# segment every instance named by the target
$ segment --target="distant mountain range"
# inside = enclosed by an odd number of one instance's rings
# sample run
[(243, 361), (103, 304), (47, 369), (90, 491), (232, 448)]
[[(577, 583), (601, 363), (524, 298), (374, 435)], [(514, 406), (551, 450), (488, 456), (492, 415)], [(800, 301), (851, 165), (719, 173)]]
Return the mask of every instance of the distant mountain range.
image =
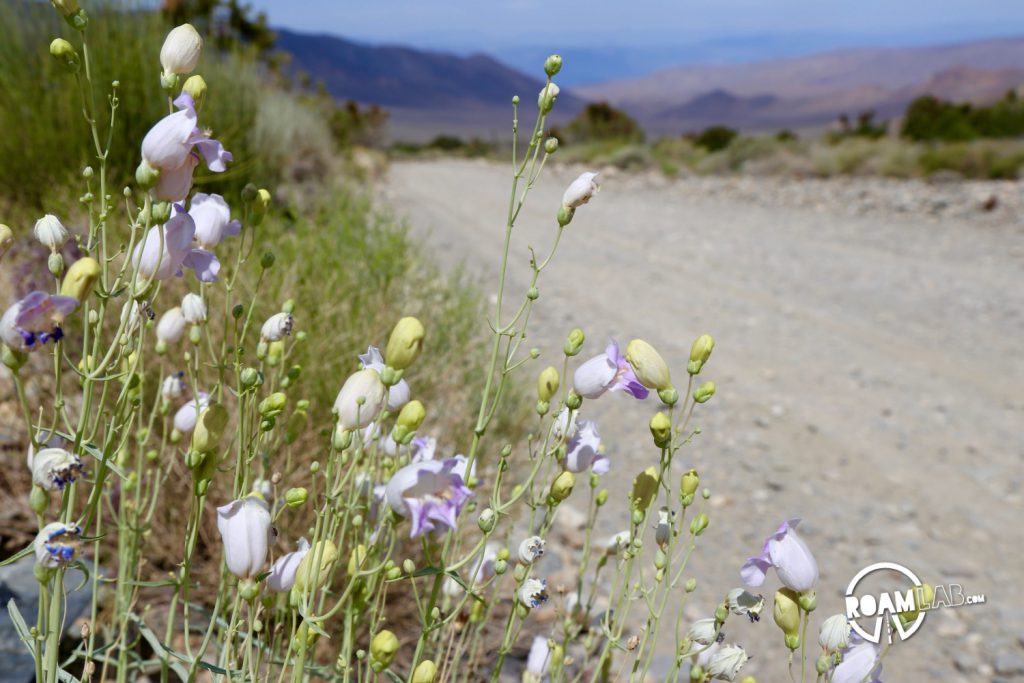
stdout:
[[(556, 109), (560, 121), (577, 113), (587, 101), (607, 101), (626, 110), (654, 134), (680, 133), (719, 123), (750, 130), (821, 128), (841, 114), (873, 110), (880, 119), (898, 115), (914, 97), (927, 93), (953, 100), (989, 101), (1024, 83), (1024, 36), (927, 47), (842, 49), (806, 56), (739, 64), (682, 66), (659, 70), (649, 75), (563, 90)], [(421, 139), (438, 134), (504, 136), (510, 127), (510, 96), (518, 93), (533, 115), (533, 102), (543, 83), (483, 54), (463, 56), (399, 46), (375, 46), (327, 35), (311, 35), (278, 29), (278, 47), (293, 55), (293, 67), (321, 80), (334, 97), (379, 104), (391, 110), (391, 137), (401, 139)]]

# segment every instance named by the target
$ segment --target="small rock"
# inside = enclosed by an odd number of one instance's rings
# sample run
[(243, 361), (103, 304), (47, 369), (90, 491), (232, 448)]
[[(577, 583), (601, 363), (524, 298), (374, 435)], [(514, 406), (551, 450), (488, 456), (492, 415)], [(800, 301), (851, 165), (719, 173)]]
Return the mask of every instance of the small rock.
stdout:
[(1005, 676), (1012, 676), (1024, 674), (1024, 657), (1017, 653), (1011, 652), (1001, 653), (996, 655), (993, 661), (993, 666), (996, 673)]

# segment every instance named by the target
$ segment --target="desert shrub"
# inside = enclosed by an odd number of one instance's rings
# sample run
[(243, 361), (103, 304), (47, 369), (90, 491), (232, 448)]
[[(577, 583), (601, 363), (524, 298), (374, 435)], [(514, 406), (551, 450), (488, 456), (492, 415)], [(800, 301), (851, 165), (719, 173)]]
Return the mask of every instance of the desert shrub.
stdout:
[(739, 134), (737, 130), (724, 126), (718, 125), (706, 128), (693, 138), (695, 144), (711, 152), (719, 151), (726, 148)]
[(919, 164), (923, 174), (928, 175), (941, 171), (951, 171), (968, 178), (983, 179), (1019, 179), (1024, 163), (1024, 144), (1020, 143), (1009, 144), (1001, 142), (977, 140), (979, 141), (929, 145), (920, 155)]
[(903, 121), (902, 134), (907, 138), (920, 141), (965, 141), (981, 138), (1010, 138), (1024, 135), (1024, 104), (1013, 90), (991, 105), (984, 106), (967, 103), (950, 103), (929, 95), (917, 98), (909, 105)]
[(786, 147), (788, 143), (780, 142), (773, 137), (765, 136), (734, 136), (727, 145), (712, 152), (698, 163), (696, 167), (699, 172), (715, 174), (728, 173), (743, 171), (744, 165), (749, 162), (770, 157)]
[(553, 128), (550, 133), (562, 142), (575, 144), (599, 141), (616, 141), (621, 144), (644, 142), (644, 133), (639, 124), (624, 111), (616, 108), (606, 102), (588, 103), (581, 113), (563, 128)]

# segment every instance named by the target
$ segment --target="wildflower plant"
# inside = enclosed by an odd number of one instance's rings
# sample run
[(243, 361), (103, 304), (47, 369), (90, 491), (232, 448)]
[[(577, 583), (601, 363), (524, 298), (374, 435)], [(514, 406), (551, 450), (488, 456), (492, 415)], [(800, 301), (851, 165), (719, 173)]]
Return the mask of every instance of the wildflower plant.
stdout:
[[(540, 282), (571, 225), (599, 191), (597, 173), (582, 173), (551, 212), (551, 243), (530, 258), (530, 285), (517, 298), (507, 290), (510, 242), (521, 211), (558, 142), (543, 135), (558, 94), (559, 56), (548, 58), (532, 131), (520, 142), (520, 101), (513, 98), (512, 175), (486, 368), (464, 455), (446, 450), (456, 437), (431, 431), (430, 407), (415, 398), (417, 360), (430, 350), (430, 331), (415, 317), (400, 318), (387, 339), (367, 340), (368, 350), (350, 349), (352, 374), (339, 378), (332, 422), (319, 430), (311, 466), (297, 468), (293, 448), (310, 426), (311, 405), (301, 397), (302, 369), (290, 360), (304, 337), (302, 311), (291, 301), (271, 309), (260, 286), (275, 257), (257, 249), (272, 193), (249, 184), (237, 199), (193, 191), (193, 172), (201, 165), (219, 174), (235, 160), (202, 124), (203, 103), (214, 96), (197, 73), (203, 42), (192, 26), (175, 27), (152, 63), (167, 99), (167, 115), (142, 138), (136, 176), (120, 194), (105, 165), (118, 112), (118, 83), (103, 87), (91, 80), (87, 13), (73, 0), (53, 1), (77, 40), (56, 39), (51, 51), (78, 86), (96, 160), (82, 175), (87, 229), (79, 235), (48, 214), (35, 225), (34, 237), (51, 249), (52, 286), (11, 303), (0, 319), (1, 358), (13, 377), (28, 436), (32, 489), (27, 494), (40, 528), (33, 543), (12, 559), (34, 555), (40, 598), (35, 618), (7, 605), (41, 681), (171, 679), (289, 680), (496, 681), (521, 669), (523, 681), (645, 680), (660, 648), (675, 654), (662, 680), (735, 680), (750, 655), (723, 639), (726, 620), (740, 620), (735, 636), (760, 618), (766, 599), (738, 587), (719, 599), (715, 613), (688, 625), (681, 609), (699, 585), (686, 564), (711, 524), (701, 477), (695, 469), (677, 470), (679, 451), (698, 436), (692, 415), (715, 394), (714, 383), (699, 380), (715, 345), (708, 334), (698, 337), (688, 358), (667, 360), (646, 340), (602, 343), (588, 352), (583, 330), (569, 331), (557, 362), (537, 372), (536, 416), (517, 442), (496, 443), (491, 429), (517, 372), (529, 372), (541, 353), (524, 345)], [(792, 520), (782, 525), (741, 571), (748, 583), (761, 586), (773, 567), (783, 585), (772, 604), (791, 666), (798, 651), (801, 680), (807, 674), (807, 633), (819, 569)], [(659, 400), (650, 424), (652, 457), (639, 473), (605, 450), (596, 422), (586, 417), (589, 401)], [(816, 675), (832, 681), (863, 680), (877, 673), (880, 655), (871, 645), (852, 641), (846, 619), (833, 616), (822, 625)], [(586, 512), (586, 536), (569, 587), (549, 582), (544, 555), (557, 540), (559, 513), (569, 501)], [(628, 507), (619, 532), (607, 542), (592, 533), (611, 495), (601, 480), (609, 471), (628, 483)], [(82, 641), (62, 656), (67, 591), (92, 588)], [(188, 509), (181, 538), (158, 538), (151, 525), (156, 511), (169, 505)], [(179, 547), (179, 563), (157, 580), (145, 559), (154, 544)], [(26, 386), (51, 372), (53, 394), (31, 402)], [(191, 481), (188, 501), (167, 496), (166, 482), (184, 474)], [(211, 549), (200, 540), (213, 515), (219, 544)], [(66, 265), (59, 250), (71, 239), (82, 257)], [(139, 607), (156, 592), (167, 604), (160, 611)], [(524, 666), (510, 666), (512, 656), (528, 643)], [(16, 232), (3, 226), (0, 243), (5, 251)], [(86, 576), (78, 585), (64, 578), (76, 568)], [(216, 576), (215, 585), (198, 586), (199, 576)], [(286, 538), (277, 528), (305, 530)]]

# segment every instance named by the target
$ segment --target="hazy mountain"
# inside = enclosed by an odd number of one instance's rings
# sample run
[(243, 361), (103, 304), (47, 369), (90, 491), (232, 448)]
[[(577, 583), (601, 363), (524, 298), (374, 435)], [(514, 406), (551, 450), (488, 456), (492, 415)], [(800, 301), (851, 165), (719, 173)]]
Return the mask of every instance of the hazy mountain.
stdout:
[[(277, 47), (293, 55), (292, 69), (308, 72), (315, 81), (323, 81), (329, 93), (338, 99), (379, 104), (390, 110), (393, 133), (405, 137), (422, 137), (440, 133), (459, 134), (464, 137), (500, 130), (507, 131), (511, 126), (511, 96), (517, 93), (526, 105), (535, 107), (536, 98), (544, 83), (511, 68), (483, 53), (466, 56), (389, 45), (375, 46), (324, 34), (314, 35), (277, 29)], [(562, 90), (556, 107), (563, 117), (580, 110), (585, 102)]]
[(647, 76), (576, 88), (575, 93), (594, 100), (603, 99), (626, 109), (656, 132), (678, 131), (717, 122), (749, 128), (796, 127), (825, 125), (841, 113), (853, 114), (870, 109), (884, 117), (896, 115), (915, 97), (926, 92), (950, 99), (991, 100), (1024, 83), (1024, 37), (995, 39), (952, 45), (905, 48), (863, 48), (831, 51), (814, 55), (742, 64), (685, 66), (659, 70)]

